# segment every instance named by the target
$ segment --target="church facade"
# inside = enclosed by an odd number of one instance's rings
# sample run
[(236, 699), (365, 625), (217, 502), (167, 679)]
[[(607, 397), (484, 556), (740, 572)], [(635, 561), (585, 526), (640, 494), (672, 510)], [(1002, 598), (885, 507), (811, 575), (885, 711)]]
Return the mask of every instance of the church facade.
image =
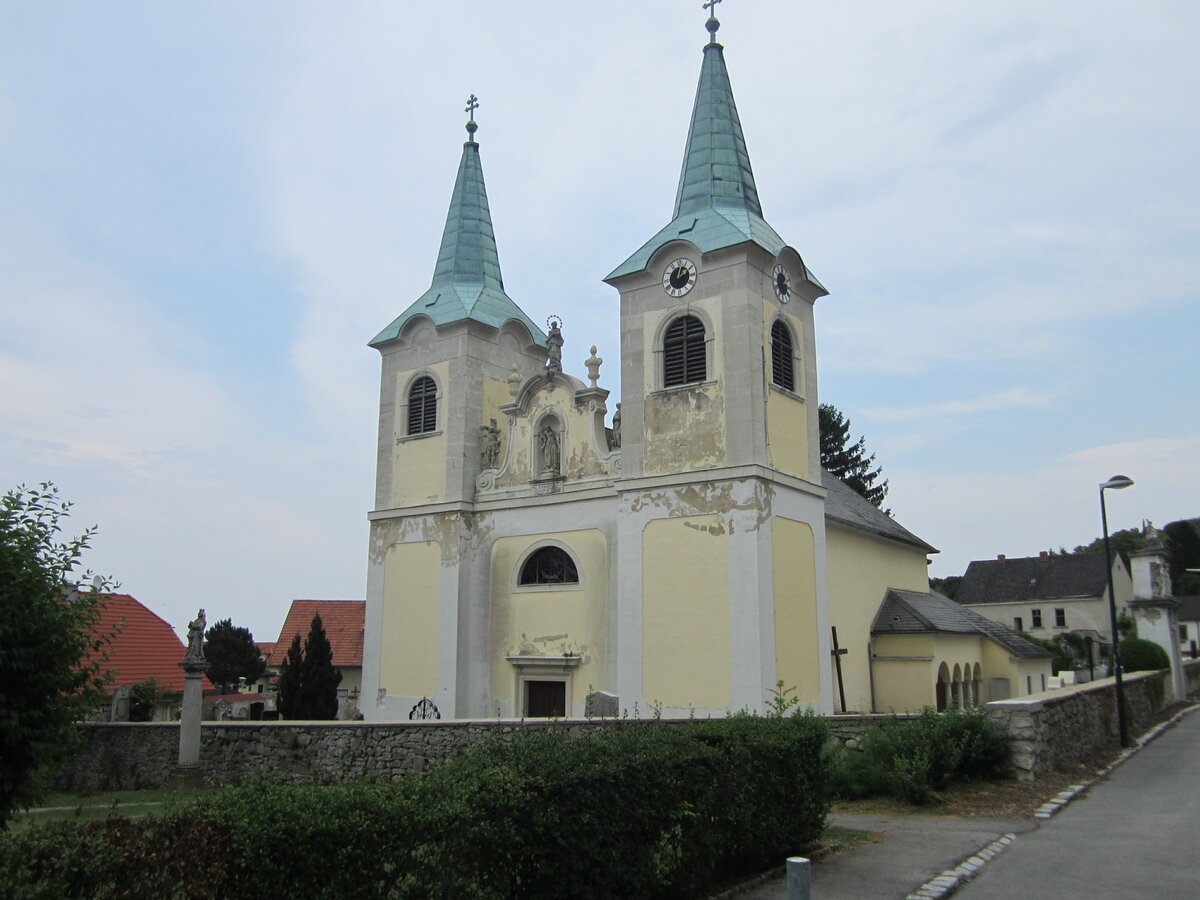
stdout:
[[(371, 525), (361, 710), (369, 720), (403, 719), (430, 700), (444, 719), (605, 714), (719, 715), (739, 709), (761, 710), (780, 681), (803, 704), (824, 712), (873, 709), (871, 632), (888, 589), (926, 593), (928, 545), (820, 468), (813, 304), (827, 293), (801, 257), (764, 220), (714, 18), (710, 21), (673, 218), (605, 279), (619, 294), (621, 403), (599, 384), (596, 350), (585, 363), (587, 383), (564, 370), (558, 321), (541, 330), (507, 294), (501, 276), (473, 120), (468, 130), (431, 287), (370, 342), (382, 356), (376, 495)], [(932, 681), (908, 705), (931, 703), (937, 685)]]

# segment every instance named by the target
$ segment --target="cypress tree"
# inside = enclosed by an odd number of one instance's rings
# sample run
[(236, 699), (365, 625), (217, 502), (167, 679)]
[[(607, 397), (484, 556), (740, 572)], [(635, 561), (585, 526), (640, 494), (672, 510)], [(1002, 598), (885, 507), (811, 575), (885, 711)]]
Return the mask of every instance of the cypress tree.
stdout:
[(337, 691), (343, 675), (333, 666), (331, 648), (320, 615), (315, 614), (302, 650), (300, 634), (294, 636), (280, 674), (277, 707), (281, 718), (297, 720), (330, 720), (336, 718), (338, 707)]

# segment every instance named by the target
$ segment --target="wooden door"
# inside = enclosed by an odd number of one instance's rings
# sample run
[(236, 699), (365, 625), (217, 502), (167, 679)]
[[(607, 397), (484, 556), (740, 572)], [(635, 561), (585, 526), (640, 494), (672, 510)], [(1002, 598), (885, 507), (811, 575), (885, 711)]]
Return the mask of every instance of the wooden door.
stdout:
[(565, 717), (565, 683), (560, 681), (526, 681), (527, 694), (526, 715), (531, 718), (546, 717)]

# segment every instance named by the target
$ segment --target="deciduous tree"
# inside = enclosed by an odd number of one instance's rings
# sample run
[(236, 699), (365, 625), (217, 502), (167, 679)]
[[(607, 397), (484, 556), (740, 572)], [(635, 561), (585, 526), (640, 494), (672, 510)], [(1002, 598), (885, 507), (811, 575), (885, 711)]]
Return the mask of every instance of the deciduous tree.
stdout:
[(211, 681), (224, 692), (238, 685), (239, 678), (244, 677), (249, 683), (255, 680), (265, 671), (265, 663), (249, 629), (232, 625), (232, 621), (227, 618), (217, 622), (208, 629), (205, 636), (205, 656), (209, 663), (208, 675)]
[[(14, 811), (34, 803), (43, 793), (41, 775), (67, 756), (76, 744), (75, 723), (108, 698), (104, 653), (108, 639), (96, 633), (105, 590), (115, 586), (86, 572), (76, 571), (96, 528), (86, 528), (79, 537), (61, 539), (62, 523), (72, 507), (49, 482), (35, 488), (16, 487), (0, 500), (0, 827), (4, 827)], [(76, 589), (76, 580), (91, 584), (86, 589)]]

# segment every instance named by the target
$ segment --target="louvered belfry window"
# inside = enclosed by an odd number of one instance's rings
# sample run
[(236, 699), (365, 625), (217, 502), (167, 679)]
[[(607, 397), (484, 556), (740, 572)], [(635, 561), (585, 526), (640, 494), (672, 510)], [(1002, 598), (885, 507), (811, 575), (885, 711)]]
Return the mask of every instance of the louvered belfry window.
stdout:
[(431, 433), (436, 430), (436, 411), (437, 407), (436, 384), (430, 376), (422, 376), (414, 381), (410, 389), (408, 399), (408, 435)]
[(677, 319), (668, 327), (664, 340), (664, 387), (669, 387), (705, 381), (707, 376), (706, 368), (705, 327), (699, 319), (688, 314)]
[(776, 320), (772, 327), (771, 334), (772, 383), (792, 392), (795, 388), (793, 348), (792, 337), (789, 328), (780, 320)]

